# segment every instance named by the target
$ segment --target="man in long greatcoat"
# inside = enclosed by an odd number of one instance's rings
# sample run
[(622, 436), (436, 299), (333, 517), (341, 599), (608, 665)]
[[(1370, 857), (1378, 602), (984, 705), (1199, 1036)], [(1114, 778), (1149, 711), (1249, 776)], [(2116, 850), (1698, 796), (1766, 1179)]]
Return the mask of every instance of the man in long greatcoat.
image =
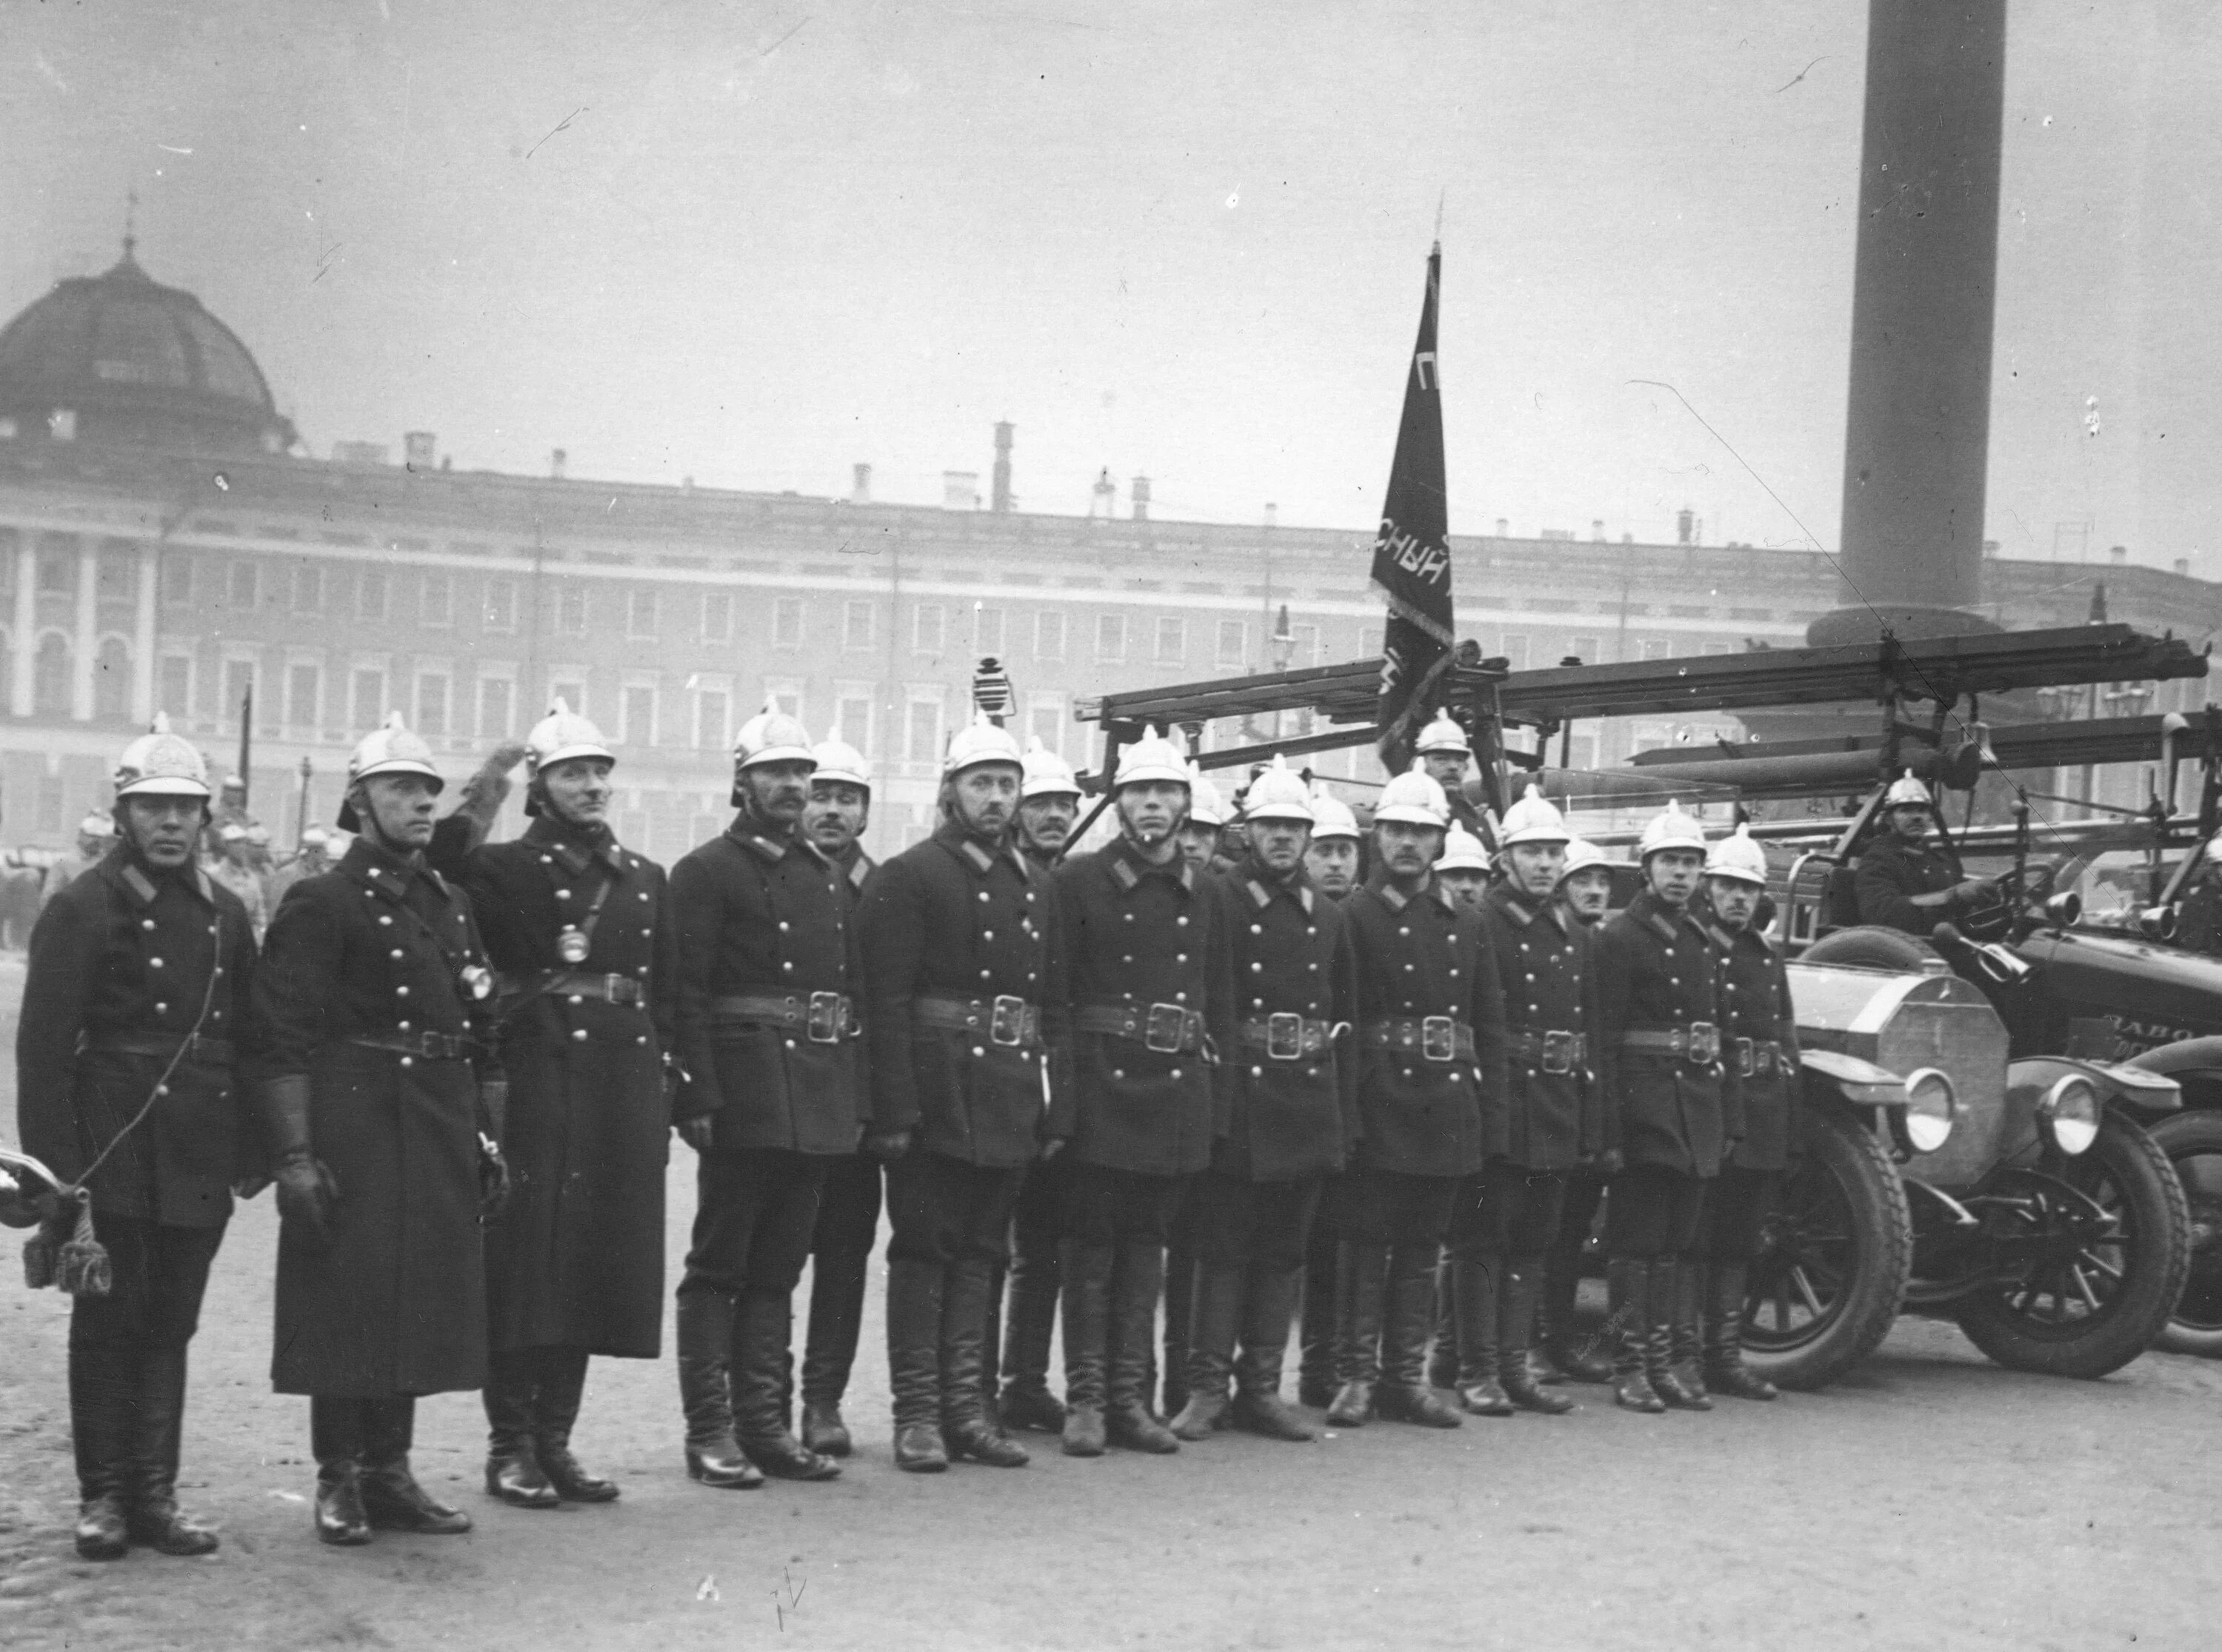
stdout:
[(489, 1425), (486, 1492), (522, 1508), (615, 1499), (618, 1486), (582, 1467), (570, 1446), (591, 1355), (652, 1360), (659, 1355), (663, 1280), (664, 1187), (670, 1125), (666, 1080), (674, 1029), (678, 942), (662, 868), (618, 844), (608, 823), (614, 755), (593, 725), (559, 700), (527, 737), (526, 831), (518, 839), (475, 849), (464, 876), (497, 976), (500, 1058), (509, 1084), (505, 1152), (512, 1173), (510, 1201), (486, 1231), (491, 1371), (482, 1396)]
[[(1333, 1402), (1342, 1363), (1335, 1301), (1337, 1258), (1355, 1185), (1355, 1177), (1347, 1169), (1327, 1178), (1308, 1239), (1300, 1314), (1299, 1400), (1323, 1409)], [(1314, 820), (1305, 858), (1308, 879), (1322, 898), (1343, 904), (1358, 886), (1364, 862), (1360, 832), (1354, 813), (1322, 785), (1315, 785), (1310, 800)]]
[(434, 1534), (468, 1531), (468, 1517), (435, 1500), (413, 1478), (409, 1458), (417, 1396), (481, 1387), (486, 1374), (487, 1327), (481, 1217), (499, 1206), (506, 1174), (499, 1155), (503, 1083), (492, 1042), (493, 978), (468, 896), (424, 862), (442, 782), (428, 747), (392, 714), (353, 752), (340, 824), (360, 834), (336, 869), (292, 886), (267, 936), (254, 997), (269, 1036), (258, 1094), (281, 1210), (272, 1381), (277, 1392), (310, 1395), (312, 1449), (317, 1464), (315, 1530), (328, 1544), (362, 1544), (377, 1527)]

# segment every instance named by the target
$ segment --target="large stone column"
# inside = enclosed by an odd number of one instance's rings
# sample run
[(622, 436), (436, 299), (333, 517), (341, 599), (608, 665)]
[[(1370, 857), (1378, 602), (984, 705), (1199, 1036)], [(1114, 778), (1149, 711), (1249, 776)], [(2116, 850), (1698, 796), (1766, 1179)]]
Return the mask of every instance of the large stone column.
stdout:
[(73, 648), (71, 716), (76, 721), (91, 721), (95, 709), (94, 684), (97, 652), (97, 576), (98, 550), (96, 541), (81, 539), (79, 547)]
[[(133, 653), (133, 683), (131, 707), (133, 719), (142, 727), (152, 720), (156, 679), (156, 623), (160, 547), (154, 541), (147, 541), (139, 547)], [(187, 708), (177, 708), (179, 716), (184, 716)]]
[(14, 639), (11, 679), (7, 687), (11, 715), (28, 718), (33, 712), (37, 639), (36, 610), (37, 561), (35, 536), (27, 532), (21, 537), (16, 553), (16, 597), (12, 625)]

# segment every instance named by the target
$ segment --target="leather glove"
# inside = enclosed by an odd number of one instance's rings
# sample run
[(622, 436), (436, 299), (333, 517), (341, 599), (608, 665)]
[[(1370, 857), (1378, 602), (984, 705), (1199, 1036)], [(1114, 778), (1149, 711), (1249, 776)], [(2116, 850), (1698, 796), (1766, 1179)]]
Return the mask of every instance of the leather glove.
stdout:
[(309, 1234), (319, 1246), (330, 1244), (329, 1212), (339, 1196), (339, 1187), (328, 1168), (304, 1148), (286, 1155), (278, 1165), (274, 1180), (279, 1210), (282, 1224)]
[(712, 1145), (715, 1114), (706, 1113), (678, 1120), (675, 1127), (684, 1142), (699, 1153), (707, 1150)]
[(912, 1133), (907, 1129), (891, 1132), (867, 1134), (863, 1144), (865, 1150), (883, 1162), (892, 1162), (904, 1156), (909, 1149), (912, 1141)]
[(1968, 879), (1955, 886), (1950, 892), (1955, 900), (1964, 904), (1994, 897), (1998, 892), (1998, 885), (1995, 880), (1979, 879)]
[(1044, 1162), (1056, 1158), (1066, 1145), (1065, 1138), (1049, 1138), (1043, 1142), (1038, 1156)]
[(482, 1133), (479, 1138), (480, 1157), (479, 1169), (481, 1196), (480, 1212), (482, 1220), (491, 1220), (499, 1216), (508, 1202), (512, 1189), (511, 1173), (497, 1143)]

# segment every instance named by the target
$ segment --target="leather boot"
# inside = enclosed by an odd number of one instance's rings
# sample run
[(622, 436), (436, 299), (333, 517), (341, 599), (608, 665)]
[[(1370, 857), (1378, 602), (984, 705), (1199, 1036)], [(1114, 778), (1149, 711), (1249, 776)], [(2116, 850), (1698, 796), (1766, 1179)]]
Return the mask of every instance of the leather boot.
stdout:
[(564, 1499), (582, 1502), (606, 1502), (618, 1499), (620, 1489), (612, 1480), (590, 1474), (570, 1449), (570, 1438), (582, 1400), (589, 1355), (583, 1348), (550, 1347), (538, 1351), (539, 1379), (533, 1438), (537, 1460), (551, 1486)]
[(1463, 1423), (1459, 1411), (1439, 1398), (1426, 1381), (1427, 1354), (1435, 1320), (1435, 1247), (1398, 1246), (1391, 1251), (1388, 1286), (1388, 1305), (1384, 1336), (1383, 1379), (1376, 1397), (1378, 1411), (1383, 1417), (1437, 1429), (1457, 1428)]
[(1269, 1438), (1294, 1442), (1315, 1442), (1318, 1431), (1279, 1395), (1283, 1361), (1301, 1287), (1302, 1270), (1274, 1271), (1253, 1266), (1246, 1277), (1240, 1323), (1241, 1352), (1235, 1367), (1236, 1395), (1228, 1416), (1233, 1425)]
[(1006, 1435), (986, 1407), (983, 1388), (984, 1350), (988, 1337), (988, 1313), (993, 1283), (993, 1264), (984, 1257), (965, 1257), (945, 1269), (939, 1331), (939, 1392), (941, 1430), (950, 1459), (966, 1459), (997, 1467), (1023, 1467), (1029, 1461), (1028, 1452)]
[[(1698, 1351), (1694, 1300), (1683, 1285), (1687, 1270), (1677, 1257), (1661, 1257), (1652, 1263), (1649, 1300), (1650, 1334), (1647, 1341), (1648, 1374), (1654, 1392), (1671, 1408), (1708, 1411), (1712, 1406), (1701, 1385), (1693, 1385), (1694, 1363), (1686, 1374), (1677, 1356), (1685, 1349), (1694, 1357)], [(1691, 1316), (1686, 1330), (1683, 1327), (1685, 1314)]]
[(1152, 1367), (1164, 1265), (1164, 1248), (1152, 1242), (1126, 1240), (1117, 1244), (1110, 1287), (1105, 1415), (1107, 1440), (1112, 1444), (1155, 1455), (1177, 1452), (1180, 1443), (1149, 1406)]
[[(1196, 1251), (1190, 1242), (1192, 1223), (1183, 1219), (1176, 1221), (1174, 1242), (1165, 1249), (1162, 1264), (1164, 1319), (1163, 1332), (1162, 1411), (1152, 1412), (1169, 1420), (1186, 1410), (1190, 1391), (1190, 1336), (1196, 1274)], [(1154, 1383), (1145, 1387), (1145, 1404), (1148, 1404)]]
[(744, 1292), (737, 1304), (731, 1373), (736, 1436), (744, 1452), (769, 1476), (805, 1481), (828, 1480), (839, 1475), (839, 1462), (805, 1447), (788, 1428), (782, 1400), (791, 1364), (792, 1309), (788, 1292), (759, 1289)]
[(907, 1473), (940, 1473), (950, 1462), (940, 1428), (940, 1330), (943, 1315), (945, 1269), (937, 1262), (899, 1258), (889, 1261), (886, 1314), (895, 1465)]
[(1475, 1415), (1507, 1417), (1514, 1413), (1514, 1405), (1499, 1382), (1500, 1258), (1491, 1257), (1455, 1261), (1450, 1264), (1450, 1289), (1454, 1304), (1455, 1354), (1454, 1388), (1464, 1410)]
[(1580, 1251), (1554, 1250), (1547, 1260), (1544, 1296), (1545, 1342), (1551, 1360), (1566, 1380), (1575, 1382), (1604, 1384), (1612, 1380), (1614, 1367), (1609, 1353), (1610, 1336), (1585, 1334), (1578, 1323), (1576, 1311), (1581, 1273)]
[(489, 1428), (485, 1484), (486, 1493), (519, 1508), (546, 1509), (558, 1505), (559, 1493), (546, 1474), (532, 1444), (540, 1378), (537, 1349), (499, 1351), (490, 1355), (487, 1379), (480, 1394)]
[(1427, 1367), (1428, 1384), (1434, 1388), (1447, 1389), (1458, 1387), (1460, 1355), (1455, 1288), (1453, 1279), (1453, 1262), (1447, 1256), (1436, 1265), (1435, 1276), (1435, 1299), (1434, 1338)]
[(1117, 1253), (1114, 1246), (1069, 1239), (1064, 1242), (1061, 1261), (1066, 1415), (1063, 1433), (1063, 1452), (1070, 1456), (1102, 1455), (1108, 1438), (1105, 1415), (1111, 1283)]
[(1337, 1258), (1341, 1248), (1323, 1222), (1315, 1222), (1307, 1248), (1302, 1284), (1298, 1399), (1301, 1404), (1325, 1408), (1334, 1403), (1342, 1358), (1338, 1349)]
[(138, 1362), (138, 1401), (129, 1528), (133, 1541), (168, 1555), (188, 1557), (213, 1553), (221, 1544), (217, 1534), (184, 1517), (175, 1498), (186, 1382), (186, 1348), (179, 1344), (160, 1346), (141, 1352)]
[(1646, 1414), (1661, 1414), (1666, 1407), (1651, 1386), (1648, 1374), (1652, 1263), (1641, 1258), (1613, 1258), (1608, 1261), (1609, 1317), (1606, 1329), (1614, 1347), (1612, 1385), (1616, 1405)]
[(1187, 1340), (1189, 1361), (1187, 1403), (1170, 1424), (1173, 1434), (1183, 1441), (1204, 1441), (1227, 1423), (1229, 1409), (1229, 1386), (1244, 1299), (1245, 1273), (1240, 1267), (1210, 1268), (1198, 1262), (1189, 1295), (1191, 1312)]
[(362, 1461), (365, 1450), (365, 1410), (370, 1403), (353, 1398), (317, 1397), (311, 1399), (312, 1453), (317, 1464), (317, 1485), (314, 1513), (315, 1529), (319, 1541), (334, 1546), (355, 1546), (371, 1542), (373, 1532), (361, 1493)]
[(414, 1398), (405, 1394), (362, 1402), (364, 1455), (361, 1482), (362, 1505), (372, 1527), (429, 1535), (460, 1535), (473, 1529), (469, 1516), (432, 1498), (414, 1479), (409, 1459), (413, 1442)]
[(801, 1364), (801, 1439), (805, 1446), (826, 1456), (847, 1457), (854, 1444), (840, 1409), (853, 1367), (861, 1332), (869, 1253), (860, 1257), (852, 1253), (843, 1255), (818, 1254), (813, 1260), (805, 1353)]
[(1023, 1233), (1007, 1270), (1004, 1337), (1001, 1363), (1003, 1380), (998, 1404), (999, 1417), (1006, 1429), (1028, 1429), (1051, 1434), (1062, 1433), (1065, 1416), (1064, 1405), (1048, 1391), (1047, 1380), (1051, 1346), (1056, 1323), (1061, 1273), (1054, 1244), (1041, 1249), (1039, 1236)]
[(980, 1386), (984, 1415), (994, 1427), (1001, 1430), (999, 1405), (1001, 1380), (1000, 1361), (1007, 1268), (1006, 1261), (990, 1262), (983, 1315)]
[(1715, 1264), (1710, 1269), (1704, 1328), (1705, 1353), (1704, 1374), (1710, 1389), (1730, 1397), (1755, 1401), (1770, 1401), (1779, 1398), (1779, 1387), (1750, 1370), (1742, 1361), (1742, 1337), (1748, 1273), (1743, 1264)]
[(134, 1455), (135, 1354), (131, 1349), (73, 1342), (67, 1355), (72, 1432), (82, 1507), (73, 1533), (77, 1552), (84, 1560), (100, 1561), (122, 1559), (129, 1545), (130, 1496), (128, 1479)]
[(763, 1485), (763, 1474), (743, 1454), (735, 1438), (729, 1374), (737, 1309), (736, 1298), (722, 1292), (688, 1290), (679, 1292), (676, 1302), (676, 1361), (686, 1428), (685, 1460), (689, 1477), (716, 1489), (750, 1489)]
[(1498, 1366), (1503, 1392), (1516, 1406), (1547, 1415), (1562, 1415), (1574, 1409), (1574, 1402), (1567, 1397), (1549, 1392), (1540, 1385), (1530, 1361), (1528, 1342), (1534, 1333), (1543, 1264), (1541, 1257), (1517, 1259), (1508, 1262), (1499, 1283), (1499, 1334)]
[(1375, 1411), (1376, 1388), (1381, 1375), (1383, 1320), (1389, 1263), (1387, 1245), (1347, 1241), (1338, 1247), (1335, 1289), (1336, 1311), (1335, 1337), (1338, 1349), (1337, 1386), (1325, 1419), (1331, 1428), (1361, 1427)]

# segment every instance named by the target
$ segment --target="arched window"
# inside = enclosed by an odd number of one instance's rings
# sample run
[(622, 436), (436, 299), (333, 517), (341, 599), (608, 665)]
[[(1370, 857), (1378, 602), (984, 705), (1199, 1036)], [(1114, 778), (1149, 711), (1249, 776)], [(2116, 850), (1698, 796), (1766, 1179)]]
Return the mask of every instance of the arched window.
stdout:
[(72, 698), (72, 660), (69, 642), (61, 634), (50, 632), (40, 640), (35, 655), (33, 715), (44, 717), (66, 717), (70, 714)]
[(111, 635), (101, 642), (94, 674), (94, 715), (99, 718), (128, 719), (131, 713), (133, 665), (130, 648), (123, 639)]

